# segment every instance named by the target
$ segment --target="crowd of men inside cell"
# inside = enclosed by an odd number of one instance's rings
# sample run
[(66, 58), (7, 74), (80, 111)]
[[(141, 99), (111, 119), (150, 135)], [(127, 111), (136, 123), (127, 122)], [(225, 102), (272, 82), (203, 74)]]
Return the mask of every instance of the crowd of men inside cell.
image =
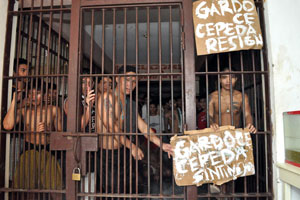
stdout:
[[(160, 166), (160, 148), (163, 152), (163, 176), (171, 178), (172, 174), (172, 166), (171, 157), (173, 153), (172, 147), (169, 143), (171, 136), (183, 132), (183, 98), (165, 100), (161, 101), (152, 99), (140, 98), (136, 101), (136, 96), (132, 95), (137, 83), (136, 68), (131, 66), (123, 66), (118, 69), (119, 76), (115, 77), (101, 76), (97, 84), (95, 77), (81, 77), (81, 118), (81, 132), (99, 133), (99, 154), (101, 149), (109, 151), (109, 157), (101, 156), (103, 160), (102, 164), (96, 163), (98, 172), (102, 171), (102, 178), (106, 177), (109, 181), (108, 192), (116, 191), (116, 188), (122, 188), (122, 184), (117, 186), (118, 181), (110, 182), (112, 174), (117, 171), (121, 171), (118, 177), (122, 181), (124, 176), (128, 176), (126, 170), (118, 170), (118, 165), (124, 165), (124, 160), (120, 159), (120, 148), (125, 148), (133, 158), (147, 165), (147, 150), (150, 146), (151, 164), (151, 178), (158, 182), (160, 176), (159, 172)], [(15, 60), (13, 91), (12, 100), (3, 121), (3, 127), (7, 130), (18, 130), (25, 131), (23, 139), (26, 144), (20, 152), (19, 163), (16, 167), (13, 178), (14, 188), (36, 188), (38, 184), (44, 184), (40, 187), (47, 189), (61, 188), (63, 184), (60, 177), (63, 173), (60, 166), (49, 150), (49, 134), (53, 131), (65, 131), (66, 120), (68, 116), (71, 100), (66, 97), (63, 103), (56, 102), (60, 93), (56, 84), (50, 81), (46, 82), (40, 78), (28, 78), (29, 72), (28, 62), (23, 59)], [(251, 133), (256, 133), (256, 129), (253, 125), (249, 100), (246, 94), (242, 95), (240, 91), (233, 89), (238, 78), (233, 74), (222, 74), (220, 80), (221, 90), (212, 92), (209, 96), (209, 101), (204, 97), (196, 100), (197, 118), (197, 129), (207, 128), (207, 124), (216, 131), (220, 125), (234, 125), (241, 128), (241, 117), (245, 117), (245, 127), (249, 128)], [(41, 182), (36, 175), (34, 180), (31, 175), (39, 171), (44, 171), (47, 179)], [(134, 140), (125, 134), (116, 134), (121, 132), (128, 133), (142, 133), (138, 142)], [(38, 160), (45, 160), (46, 166), (36, 165), (32, 170), (32, 163)], [(140, 178), (147, 178), (147, 170), (141, 170)], [(55, 169), (56, 175), (50, 175), (49, 171)], [(30, 173), (22, 169), (26, 166), (30, 168)], [(39, 155), (41, 148), (48, 152)], [(20, 180), (20, 176), (31, 181), (26, 181)], [(229, 68), (223, 68), (224, 72), (229, 72)], [(111, 166), (114, 162), (114, 167), (105, 167), (105, 165)], [(218, 104), (221, 99), (221, 105)]]

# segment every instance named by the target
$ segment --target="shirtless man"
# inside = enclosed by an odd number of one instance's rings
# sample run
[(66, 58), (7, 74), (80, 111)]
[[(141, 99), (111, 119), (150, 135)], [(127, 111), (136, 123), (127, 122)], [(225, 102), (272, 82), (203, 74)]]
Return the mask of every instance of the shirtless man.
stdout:
[(27, 78), (21, 78), (27, 76), (28, 76), (29, 72), (29, 66), (27, 65), (27, 61), (24, 59), (20, 58), (18, 61), (18, 67), (16, 67), (17, 63), (17, 61), (15, 58), (14, 65), (15, 63), (14, 70), (14, 74), (20, 78), (17, 81), (16, 87), (17, 91), (20, 91), (24, 89), (25, 87), (25, 83), (27, 83)]
[[(221, 85), (221, 89), (220, 93), (221, 97), (221, 122), (219, 122), (219, 95), (218, 91), (215, 91), (210, 94), (209, 109), (209, 113), (210, 127), (216, 130), (219, 128), (219, 125), (233, 125), (238, 128), (242, 125), (240, 125), (241, 114), (243, 110), (243, 100), (242, 93), (239, 91), (234, 89), (235, 83), (236, 85), (237, 77), (233, 74), (231, 75), (232, 93), (232, 107), (231, 109), (230, 86), (230, 74), (222, 74), (220, 79)], [(246, 126), (245, 127), (249, 129), (251, 133), (256, 133), (256, 129), (253, 125), (253, 121), (252, 119), (248, 96), (245, 93), (244, 97), (245, 111), (245, 122)], [(222, 72), (229, 72), (229, 68), (225, 68)], [(232, 124), (231, 117), (231, 110), (233, 113), (233, 122)]]
[[(102, 89), (103, 91), (104, 92), (109, 92), (107, 91), (112, 89), (111, 85), (112, 87), (112, 79), (109, 77), (103, 77), (100, 81), (97, 86), (99, 95), (101, 92), (102, 94)], [(103, 87), (102, 85), (103, 83)]]
[[(82, 132), (85, 128), (85, 132), (89, 132), (89, 123), (91, 117), (91, 132), (95, 132), (95, 126), (96, 128), (95, 121), (95, 107), (94, 109), (95, 94), (93, 89), (94, 85), (94, 82), (91, 77), (83, 77), (81, 83), (81, 99), (82, 107), (85, 109), (82, 111), (81, 122), (81, 128)], [(67, 116), (68, 113), (68, 98), (66, 98), (64, 104), (64, 111)]]
[[(12, 130), (15, 124), (15, 122), (11, 120), (10, 120), (14, 114), (14, 111), (16, 106), (21, 107), (21, 105), (17, 105), (19, 101), (20, 101), (22, 97), (22, 93), (24, 92), (24, 84), (28, 81), (25, 79), (18, 79), (16, 85), (12, 87), (16, 88), (15, 89), (13, 96), (12, 101), (9, 108), (7, 113), (3, 121), (3, 127), (7, 130)], [(28, 76), (29, 70), (29, 68), (27, 64), (27, 61), (23, 59), (19, 59), (19, 63), (18, 67), (16, 67), (17, 63), (17, 60), (14, 61), (15, 66), (14, 67), (14, 75), (21, 77)], [(24, 105), (25, 105), (25, 101), (21, 104)]]
[[(215, 91), (210, 94), (209, 107), (209, 116), (210, 128), (217, 130), (219, 127), (219, 125), (233, 125), (238, 128), (242, 127), (240, 124), (241, 114), (243, 110), (243, 97), (241, 92), (234, 89), (237, 79), (237, 78), (233, 73), (230, 80), (230, 74), (222, 74), (220, 79), (221, 87), (220, 96), (221, 94), (221, 122), (219, 122), (219, 92)], [(257, 131), (255, 127), (253, 126), (253, 122), (251, 114), (251, 108), (250, 108), (248, 96), (245, 93), (244, 97), (245, 113), (245, 122), (246, 126), (245, 127), (249, 129), (251, 133), (256, 133)], [(212, 193), (219, 193), (220, 191), (219, 187), (210, 184), (210, 189)], [(232, 185), (226, 184), (222, 188), (223, 192), (228, 192), (232, 191)], [(231, 107), (231, 102), (230, 81), (232, 85), (232, 110)], [(243, 183), (238, 183), (236, 189), (243, 187)], [(221, 71), (225, 72), (229, 72), (229, 68), (225, 68)], [(232, 124), (231, 117), (231, 112), (233, 112), (233, 122)], [(241, 182), (241, 179), (236, 180)]]
[[(179, 110), (177, 106), (177, 101), (173, 100), (173, 119), (172, 116), (172, 100), (169, 100), (168, 106), (169, 104), (169, 111), (168, 109), (165, 113), (165, 120), (164, 124), (166, 132), (169, 133), (179, 133), (180, 131), (180, 117)], [(172, 119), (173, 121), (173, 128), (172, 125)]]
[[(117, 82), (116, 89), (110, 92), (106, 92), (102, 95), (98, 97), (98, 104), (97, 111), (98, 115), (97, 120), (97, 132), (103, 133), (103, 135), (100, 139), (100, 148), (108, 150), (115, 152), (118, 152), (117, 149), (124, 145), (126, 148), (131, 149), (131, 153), (134, 158), (140, 160), (144, 157), (142, 150), (129, 140), (126, 136), (122, 135), (110, 135), (114, 133), (128, 132), (128, 128), (126, 125), (126, 130), (124, 130), (123, 124), (129, 120), (127, 116), (128, 112), (127, 108), (125, 113), (125, 108), (130, 103), (126, 99), (126, 95), (130, 95), (135, 88), (136, 84), (135, 67), (126, 66), (126, 76), (116, 77), (116, 84)], [(162, 146), (163, 151), (167, 152), (170, 156), (172, 153), (172, 146), (165, 143), (161, 144), (160, 140), (150, 128), (148, 134), (148, 126), (136, 111), (136, 116), (132, 114), (132, 122), (136, 121), (137, 116), (137, 126), (140, 132), (144, 134), (144, 136), (159, 147)], [(122, 67), (118, 70), (119, 74), (124, 74), (124, 67)], [(114, 153), (114, 160), (117, 156)], [(115, 160), (118, 162), (115, 165), (122, 161)], [(110, 152), (109, 155), (113, 155)]]
[[(46, 92), (44, 96), (44, 100), (48, 105), (52, 104), (50, 105), (55, 105), (56, 103), (57, 89), (56, 84), (52, 83), (53, 84), (49, 83), (48, 84), (48, 91), (47, 95)], [(45, 89), (46, 91), (46, 88)]]
[[(14, 93), (13, 102), (12, 100), (11, 106), (3, 121), (3, 125), (6, 130), (12, 130), (15, 124), (22, 120), (25, 125), (25, 129), (30, 133), (25, 133), (25, 140), (30, 148), (23, 152), (20, 158), (20, 163), (17, 165), (14, 176), (14, 188), (39, 189), (62, 189), (61, 176), (61, 169), (58, 163), (48, 150), (48, 146), (50, 138), (43, 132), (62, 131), (61, 120), (61, 114), (60, 109), (55, 106), (47, 105), (46, 103), (42, 104), (43, 98), (40, 87), (41, 84), (37, 84), (35, 81), (32, 83), (33, 87), (28, 92), (28, 98), (30, 105), (20, 108), (16, 108), (16, 93)], [(29, 196), (28, 198), (34, 199), (34, 196)], [(39, 146), (43, 150), (39, 152)], [(39, 162), (43, 163), (39, 166)], [(44, 168), (44, 161), (46, 165)], [(16, 115), (14, 114), (16, 109)], [(55, 170), (56, 174), (53, 174)]]

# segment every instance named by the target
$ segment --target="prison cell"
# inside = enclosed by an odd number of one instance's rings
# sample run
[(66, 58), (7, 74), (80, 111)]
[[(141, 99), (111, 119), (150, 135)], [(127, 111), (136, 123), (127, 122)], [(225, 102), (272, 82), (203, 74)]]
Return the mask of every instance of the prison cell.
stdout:
[[(15, 106), (14, 113), (20, 120), (10, 129), (1, 128), (1, 162), (5, 164), (6, 176), (2, 183), (1, 196), (10, 199), (187, 199), (213, 199), (217, 198), (242, 199), (272, 199), (271, 132), (269, 119), (268, 68), (266, 60), (266, 49), (244, 51), (195, 57), (191, 11), (192, 1), (129, 1), (125, 3), (121, 1), (65, 1), (61, 0), (43, 1), (33, 1), (21, 0), (15, 4), (11, 0), (9, 8), (9, 19), (6, 46), (6, 55), (3, 84), (2, 103), (7, 110), (2, 110), (3, 120), (12, 101), (14, 84), (17, 91), (16, 83), (21, 82), (22, 94)], [(240, 127), (245, 127), (245, 96), (248, 96), (254, 125), (259, 132), (253, 136), (256, 175), (238, 179), (218, 188), (219, 193), (213, 193), (211, 185), (207, 184), (197, 188), (193, 186), (184, 188), (176, 185), (172, 173), (172, 161), (162, 149), (164, 143), (168, 143), (171, 136), (196, 128), (196, 97), (204, 97), (209, 111), (209, 97), (211, 92), (217, 91), (219, 98), (219, 125), (223, 125), (221, 118), (221, 78), (225, 75), (238, 78), (236, 84), (230, 83), (230, 106), (231, 125), (234, 125), (234, 90), (241, 91), (242, 97)], [(30, 67), (28, 75), (20, 76), (12, 72), (15, 57), (15, 65), (19, 66), (19, 58), (24, 58)], [(38, 130), (37, 121), (43, 116), (41, 110), (46, 112), (44, 119), (47, 123), (41, 134)], [(256, 2), (263, 31), (263, 1)], [(72, 174), (79, 167), (81, 181), (72, 180)], [(142, 160), (134, 159), (140, 155), (134, 149), (139, 147), (145, 156)], [(206, 126), (210, 127), (208, 111), (206, 117)], [(33, 159), (32, 167), (22, 167)], [(141, 118), (148, 126), (141, 126)], [(221, 71), (224, 66), (229, 68), (226, 72)], [(136, 73), (127, 74), (132, 68)], [(50, 170), (40, 173), (48, 166)], [(34, 174), (33, 180), (26, 177)]]

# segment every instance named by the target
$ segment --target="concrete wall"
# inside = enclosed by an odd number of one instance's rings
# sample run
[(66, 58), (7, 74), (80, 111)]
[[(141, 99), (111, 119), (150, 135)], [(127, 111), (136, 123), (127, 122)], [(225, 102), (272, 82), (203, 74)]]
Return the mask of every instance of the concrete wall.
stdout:
[[(5, 37), (6, 33), (6, 29), (7, 11), (8, 2), (7, 0), (3, 0), (1, 1), (0, 2), (0, 25), (1, 29), (0, 34), (0, 69), (0, 95), (2, 92), (2, 82), (3, 70), (4, 52)], [(0, 99), (0, 107), (1, 105), (1, 97)]]
[[(284, 162), (284, 146), (283, 123), (282, 113), (286, 111), (300, 110), (300, 94), (299, 90), (300, 86), (300, 48), (300, 28), (299, 23), (300, 15), (299, 11), (300, 5), (300, 1), (288, 0), (284, 1), (278, 0), (265, 0), (265, 13), (267, 29), (267, 37), (269, 56), (271, 94), (273, 133), (274, 134), (273, 141), (273, 157), (275, 162)], [(274, 173), (275, 177), (274, 184), (275, 199), (283, 199), (282, 184), (278, 178), (278, 170), (274, 164)]]

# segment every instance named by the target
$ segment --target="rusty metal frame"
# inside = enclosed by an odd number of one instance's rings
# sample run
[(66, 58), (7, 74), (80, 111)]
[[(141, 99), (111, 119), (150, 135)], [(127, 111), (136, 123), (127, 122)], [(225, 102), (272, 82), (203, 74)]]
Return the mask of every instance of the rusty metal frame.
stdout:
[[(224, 73), (230, 76), (237, 75), (240, 77), (241, 84), (239, 89), (241, 90), (243, 101), (242, 110), (245, 110), (245, 90), (251, 88), (252, 99), (254, 101), (251, 107), (254, 111), (253, 116), (253, 122), (257, 127), (259, 121), (264, 121), (256, 135), (253, 136), (254, 144), (256, 147), (255, 155), (257, 155), (255, 162), (256, 173), (255, 177), (244, 177), (241, 182), (243, 183), (243, 192), (239, 193), (234, 191), (235, 183), (230, 183), (233, 191), (228, 191), (231, 193), (222, 192), (218, 194), (211, 194), (209, 188), (207, 193), (198, 194), (198, 197), (215, 198), (239, 198), (274, 199), (272, 180), (273, 176), (272, 165), (272, 133), (270, 115), (269, 70), (267, 59), (268, 54), (266, 40), (264, 14), (264, 6), (263, 1), (254, 1), (258, 12), (264, 43), (263, 49), (259, 50), (253, 50), (236, 52), (237, 57), (239, 57), (241, 70), (231, 71), (232, 63), (232, 53), (227, 53), (228, 58), (229, 72), (224, 72), (220, 71), (221, 66), (219, 53), (210, 57), (216, 60), (217, 66), (216, 70), (209, 69), (209, 57), (210, 56), (200, 56), (202, 60), (200, 62), (204, 69), (196, 68), (195, 76), (205, 79), (206, 88), (205, 89), (206, 102), (208, 111), (209, 84), (209, 77), (214, 76), (218, 81), (216, 90), (219, 92), (219, 101), (220, 103), (220, 78)], [(258, 95), (263, 96), (261, 97), (263, 102), (260, 109), (258, 107)], [(233, 88), (230, 82), (230, 95), (231, 108), (233, 99), (232, 94)], [(248, 62), (247, 71), (243, 61), (244, 57), (249, 59), (244, 63)], [(252, 82), (250, 86), (245, 84), (246, 78)], [(220, 124), (220, 107), (219, 103), (219, 122)], [(245, 116), (242, 116), (243, 120), (243, 124), (245, 124)], [(233, 118), (233, 113), (231, 109), (231, 121)], [(207, 111), (207, 119), (210, 119)], [(256, 82), (259, 77), (260, 82)], [(260, 117), (258, 112), (262, 113)], [(260, 68), (256, 69), (258, 65)], [(259, 142), (261, 138), (263, 140)]]
[[(20, 11), (13, 11), (15, 1), (11, 0), (8, 7), (7, 30), (6, 34), (4, 67), (3, 82), (5, 89), (8, 90), (8, 81), (25, 79), (41, 81), (47, 80), (46, 81), (48, 85), (51, 78), (51, 85), (49, 88), (42, 85), (40, 90), (44, 91), (46, 96), (51, 95), (51, 102), (54, 97), (52, 97), (53, 84), (57, 84), (59, 88), (58, 81), (59, 78), (65, 80), (66, 74), (53, 74), (49, 76), (49, 70), (48, 74), (38, 75), (34, 73), (36, 75), (20, 76), (16, 76), (12, 77), (8, 75), (10, 57), (12, 26), (12, 20), (14, 16), (19, 16), (19, 27), (16, 34), (18, 35), (16, 53), (16, 57), (21, 58), (26, 57), (29, 63), (32, 58), (32, 52), (35, 53), (36, 59), (40, 60), (42, 52), (48, 51), (48, 55), (47, 64), (44, 59), (44, 65), (48, 65), (46, 67), (53, 65), (60, 67), (65, 64), (59, 62), (62, 60), (67, 60), (63, 57), (68, 55), (65, 51), (66, 45), (63, 47), (61, 46), (63, 38), (55, 39), (52, 34), (60, 37), (60, 35), (53, 33), (52, 24), (52, 14), (54, 10), (62, 15), (62, 11), (71, 12), (70, 8), (53, 9), (52, 5), (46, 12), (50, 12), (50, 23), (46, 24), (42, 21), (41, 17), (46, 9), (42, 9), (38, 12), (24, 11), (22, 5), (23, 1), (20, 1)], [(38, 189), (20, 189), (4, 188), (1, 184), (1, 199), (5, 199), (2, 192), (7, 192), (12, 194), (12, 198), (24, 198), (24, 193), (38, 194), (39, 198), (46, 198), (47, 195), (50, 199), (50, 193), (64, 194), (66, 190), (60, 189), (55, 191), (48, 189), (41, 189), (39, 184)], [(14, 148), (16, 138), (20, 141), (21, 134), (35, 132), (33, 131), (21, 131), (21, 123), (20, 121), (18, 131), (15, 126), (12, 131), (1, 131), (1, 138), (3, 138), (7, 135), (13, 134), (13, 146)], [(30, 16), (28, 24), (29, 33), (27, 34), (21, 31), (22, 21), (24, 15)], [(2, 99), (4, 100), (2, 115), (6, 113), (5, 107), (7, 106), (7, 95), (2, 95)], [(46, 151), (41, 151), (41, 145), (37, 145), (35, 141), (33, 145), (39, 152), (45, 156)], [(42, 40), (41, 35), (48, 35), (48, 40), (47, 47), (44, 45)], [(40, 18), (37, 17), (36, 23), (40, 28), (35, 27), (33, 19), (33, 14), (39, 15)], [(20, 142), (17, 148), (21, 151), (30, 150), (29, 143), (28, 146), (28, 150), (25, 146), (25, 139), (23, 149), (20, 148)], [(25, 109), (34, 109), (35, 114), (36, 116), (36, 106), (29, 106), (25, 105)], [(2, 144), (4, 140), (1, 139), (1, 144), (0, 148), (2, 153), (5, 148), (6, 144)], [(57, 42), (59, 49), (56, 54), (55, 50), (51, 49)], [(29, 94), (28, 85), (27, 83), (25, 88), (23, 88), (26, 96)], [(56, 116), (56, 123), (50, 119), (50, 127), (55, 123), (57, 128), (58, 119)], [(26, 56), (22, 54), (22, 49), (25, 45)], [(39, 161), (38, 165), (40, 167), (46, 163)], [(55, 154), (55, 160), (59, 154), (56, 151), (53, 155)], [(62, 47), (62, 52), (64, 56), (61, 56), (60, 51)], [(25, 37), (28, 43), (23, 43)], [(58, 95), (56, 95), (56, 101), (58, 104)], [(43, 34), (41, 31), (47, 27)], [(33, 39), (36, 32), (37, 38)], [(54, 63), (55, 59), (57, 55), (57, 62)], [(54, 82), (54, 77), (57, 77), (56, 82)], [(1, 160), (5, 158), (5, 156), (1, 156)], [(44, 105), (47, 110), (48, 104)], [(20, 103), (22, 104), (23, 99), (21, 98)], [(12, 166), (14, 171), (14, 160)], [(8, 93), (3, 90), (3, 94)], [(1, 183), (5, 181), (1, 178)], [(35, 48), (32, 47), (35, 42)], [(13, 152), (13, 161), (15, 156)], [(45, 178), (45, 174), (43, 175), (39, 174)], [(42, 102), (40, 106), (44, 106)], [(40, 138), (38, 142), (42, 142)], [(2, 169), (1, 173), (5, 171)], [(60, 25), (62, 23), (60, 19)], [(58, 71), (56, 67), (55, 71)], [(36, 31), (34, 34), (33, 30)], [(51, 103), (52, 106), (55, 106)], [(25, 168), (21, 170), (25, 170)]]
[[(87, 4), (83, 4), (83, 8), (92, 9), (100, 9), (104, 13), (103, 9), (104, 9), (124, 8), (126, 13), (126, 8), (133, 8), (144, 7), (148, 8), (148, 6), (150, 7), (161, 6), (171, 6), (171, 4), (170, 3), (160, 2), (156, 4), (155, 5), (152, 1), (150, 5), (150, 3), (145, 1), (146, 2), (141, 3), (139, 2), (135, 2), (138, 4), (114, 5), (109, 5), (111, 4), (105, 5), (100, 4), (94, 5), (92, 2), (87, 8)], [(93, 194), (89, 194), (89, 195), (97, 197), (129, 197), (134, 198), (139, 197), (131, 193), (129, 194)], [(112, 78), (116, 77), (121, 75), (119, 75), (114, 73), (113, 74), (109, 73), (104, 75), (103, 70), (101, 74), (89, 74), (88, 77), (102, 77), (111, 76)], [(175, 196), (173, 195), (169, 196), (165, 196), (161, 194), (162, 195), (155, 195), (155, 197), (161, 197), (174, 199), (179, 198), (183, 198), (183, 196)], [(183, 27), (184, 22), (183, 21), (184, 17), (182, 16), (184, 13), (182, 9), (180, 10), (181, 14), (180, 22), (181, 26), (180, 28), (182, 32), (183, 30), (184, 25)], [(182, 67), (181, 73), (174, 73), (171, 69), (171, 73), (163, 73), (166, 75), (183, 75), (183, 65), (181, 65)], [(144, 195), (140, 197), (147, 198), (152, 197), (150, 193), (149, 194), (150, 189), (149, 178), (148, 181), (148, 195)], [(147, 76), (148, 78), (148, 93), (149, 91), (149, 73), (140, 73), (136, 76)], [(147, 41), (148, 45), (147, 52), (147, 57), (149, 60), (149, 52), (150, 54), (149, 47), (150, 41), (148, 37)], [(102, 51), (101, 55), (102, 59), (102, 66), (104, 66), (104, 50), (102, 45)], [(134, 133), (127, 134), (130, 138), (135, 135), (136, 136), (140, 135), (142, 134)], [(184, 47), (184, 33), (181, 38), (182, 39), (181, 44), (182, 47)], [(124, 48), (124, 66), (126, 63), (126, 52)], [(147, 19), (149, 20), (149, 9), (147, 9)], [(151, 73), (151, 75), (161, 75), (161, 73)], [(85, 194), (79, 192), (78, 196), (85, 196)], [(159, 66), (161, 66), (161, 57), (159, 60)], [(172, 5), (181, 5), (176, 2), (176, 4), (172, 3)], [(124, 24), (126, 24), (126, 16), (124, 19)], [(150, 63), (148, 59), (148, 61), (148, 72), (149, 70), (149, 65)], [(103, 38), (104, 34), (102, 32), (102, 41), (104, 40)], [(185, 83), (182, 80), (182, 88)], [(196, 198), (196, 194), (194, 194), (193, 198), (195, 199)], [(124, 36), (126, 39), (126, 32), (124, 32)], [(126, 42), (124, 40), (124, 46), (126, 46)], [(138, 65), (138, 60), (136, 60), (136, 65)], [(87, 135), (81, 134), (79, 135), (81, 136), (85, 136)], [(193, 34), (191, 29), (189, 33)], [(113, 133), (118, 135), (122, 133)], [(91, 53), (92, 51), (92, 45), (90, 51)], [(183, 60), (182, 58), (181, 64), (183, 64)], [(92, 16), (94, 11), (95, 10), (92, 10)], [(104, 25), (104, 22), (102, 21), (102, 25)], [(149, 21), (147, 22), (148, 26), (149, 26)], [(182, 89), (182, 94), (184, 94), (184, 92)], [(149, 147), (149, 140), (148, 142), (148, 149)], [(149, 168), (148, 170), (148, 177), (149, 175)], [(160, 15), (161, 14), (158, 14), (158, 19)], [(192, 197), (193, 196), (188, 197), (191, 199)], [(149, 27), (148, 28), (147, 30), (149, 31)], [(100, 193), (101, 191), (101, 187), (100, 188)], [(115, 50), (115, 46), (113, 46), (114, 48)], [(130, 97), (130, 99), (132, 98), (134, 97)], [(102, 151), (101, 149), (101, 153), (102, 155)], [(79, 76), (83, 77), (82, 75)], [(104, 18), (101, 19), (103, 20)], [(114, 53), (113, 56), (115, 55)], [(149, 92), (148, 95), (149, 97)], [(149, 108), (149, 103), (148, 106)], [(126, 122), (125, 125), (126, 127)], [(89, 134), (92, 135), (94, 134)], [(130, 190), (131, 192), (131, 187)], [(101, 185), (101, 181), (100, 184)]]
[[(203, 75), (207, 77), (210, 75), (221, 75), (223, 72), (195, 72), (195, 56), (192, 17), (192, 0), (157, 0), (153, 1), (147, 0), (128, 0), (124, 1), (120, 0), (111, 1), (107, 0), (73, 0), (71, 10), (71, 23), (69, 56), (68, 89), (68, 98), (73, 100), (74, 103), (70, 104), (67, 125), (67, 132), (61, 138), (63, 142), (68, 143), (66, 157), (66, 167), (67, 171), (72, 170), (76, 165), (72, 145), (76, 139), (73, 137), (64, 137), (68, 136), (84, 137), (88, 136), (93, 137), (93, 134), (78, 134), (79, 126), (76, 122), (79, 116), (79, 112), (77, 108), (79, 104), (78, 99), (80, 74), (79, 70), (80, 56), (80, 44), (81, 8), (86, 7), (92, 7), (99, 6), (108, 8), (149, 6), (162, 5), (168, 5), (174, 3), (182, 4), (181, 32), (182, 30), (181, 40), (182, 44), (182, 63), (184, 67), (184, 80), (182, 83), (182, 88), (184, 92), (184, 104), (185, 108), (184, 113), (186, 123), (185, 130), (191, 130), (196, 128), (195, 118), (196, 114), (195, 96), (195, 75)], [(261, 194), (226, 194), (214, 195), (218, 197), (244, 197), (248, 198), (255, 197), (273, 198), (272, 175), (272, 165), (269, 161), (268, 170), (268, 192)], [(265, 139), (268, 143), (265, 155), (271, 158), (272, 148), (272, 139), (270, 117), (270, 100), (267, 96), (266, 101), (266, 111), (267, 129), (261, 134), (265, 133)], [(85, 195), (81, 194), (77, 194), (77, 188), (75, 182), (72, 180), (71, 173), (66, 173), (66, 189), (58, 192), (65, 193), (68, 200), (72, 200)], [(9, 1), (9, 15), (45, 12), (58, 12), (69, 11), (69, 8), (43, 8), (31, 10), (21, 10), (16, 12), (12, 11), (13, 1)], [(5, 55), (4, 66), (9, 65), (11, 36), (12, 17), (8, 17), (7, 24), (7, 30), (5, 48)], [(266, 93), (269, 94), (269, 90), (268, 69), (262, 72), (258, 72), (253, 69), (253, 71), (243, 71), (238, 73), (244, 75), (249, 74), (254, 75), (266, 75)], [(185, 188), (185, 199), (197, 199), (197, 187), (191, 186)], [(6, 131), (1, 131), (0, 146), (1, 163), (4, 158), (3, 154), (5, 149), (3, 144), (5, 140), (3, 136)], [(264, 65), (267, 69), (267, 48), (262, 49), (262, 55)], [(262, 26), (263, 39), (265, 38), (264, 19), (263, 12), (260, 12), (260, 19)], [(5, 114), (4, 109), (7, 104), (7, 99), (5, 95), (2, 95), (2, 114)], [(4, 78), (9, 79), (8, 72), (8, 67), (3, 67), (4, 73)], [(35, 76), (28, 76), (28, 78), (45, 77), (50, 75), (40, 75), (36, 74)], [(257, 6), (263, 10), (263, 1), (256, 2)], [(103, 194), (92, 196), (107, 197), (113, 197), (113, 195)], [(49, 190), (32, 190), (32, 192), (49, 192)], [(118, 76), (114, 73), (102, 75), (115, 77)], [(12, 189), (1, 189), (1, 191), (20, 191)], [(115, 197), (134, 197), (129, 195), (118, 195)], [(183, 197), (173, 196), (168, 196), (167, 198), (174, 199)], [(164, 195), (160, 194), (154, 198), (166, 198)], [(209, 198), (214, 196), (210, 194), (200, 196)], [(181, 73), (176, 73), (172, 72), (168, 75), (181, 75)], [(0, 179), (0, 187), (2, 187), (4, 179)], [(133, 137), (140, 134), (133, 133), (129, 135)], [(153, 198), (149, 193), (145, 198)], [(7, 82), (4, 81), (4, 88), (7, 88)], [(138, 75), (145, 76), (150, 75), (146, 73)], [(161, 73), (154, 73), (153, 75), (161, 75)], [(91, 77), (96, 76), (101, 77), (98, 75), (94, 75), (90, 74)], [(136, 66), (138, 66), (138, 60), (136, 60)], [(159, 64), (161, 67), (161, 57)], [(104, 55), (104, 51), (102, 51), (102, 56)], [(126, 56), (124, 60), (126, 65)]]

